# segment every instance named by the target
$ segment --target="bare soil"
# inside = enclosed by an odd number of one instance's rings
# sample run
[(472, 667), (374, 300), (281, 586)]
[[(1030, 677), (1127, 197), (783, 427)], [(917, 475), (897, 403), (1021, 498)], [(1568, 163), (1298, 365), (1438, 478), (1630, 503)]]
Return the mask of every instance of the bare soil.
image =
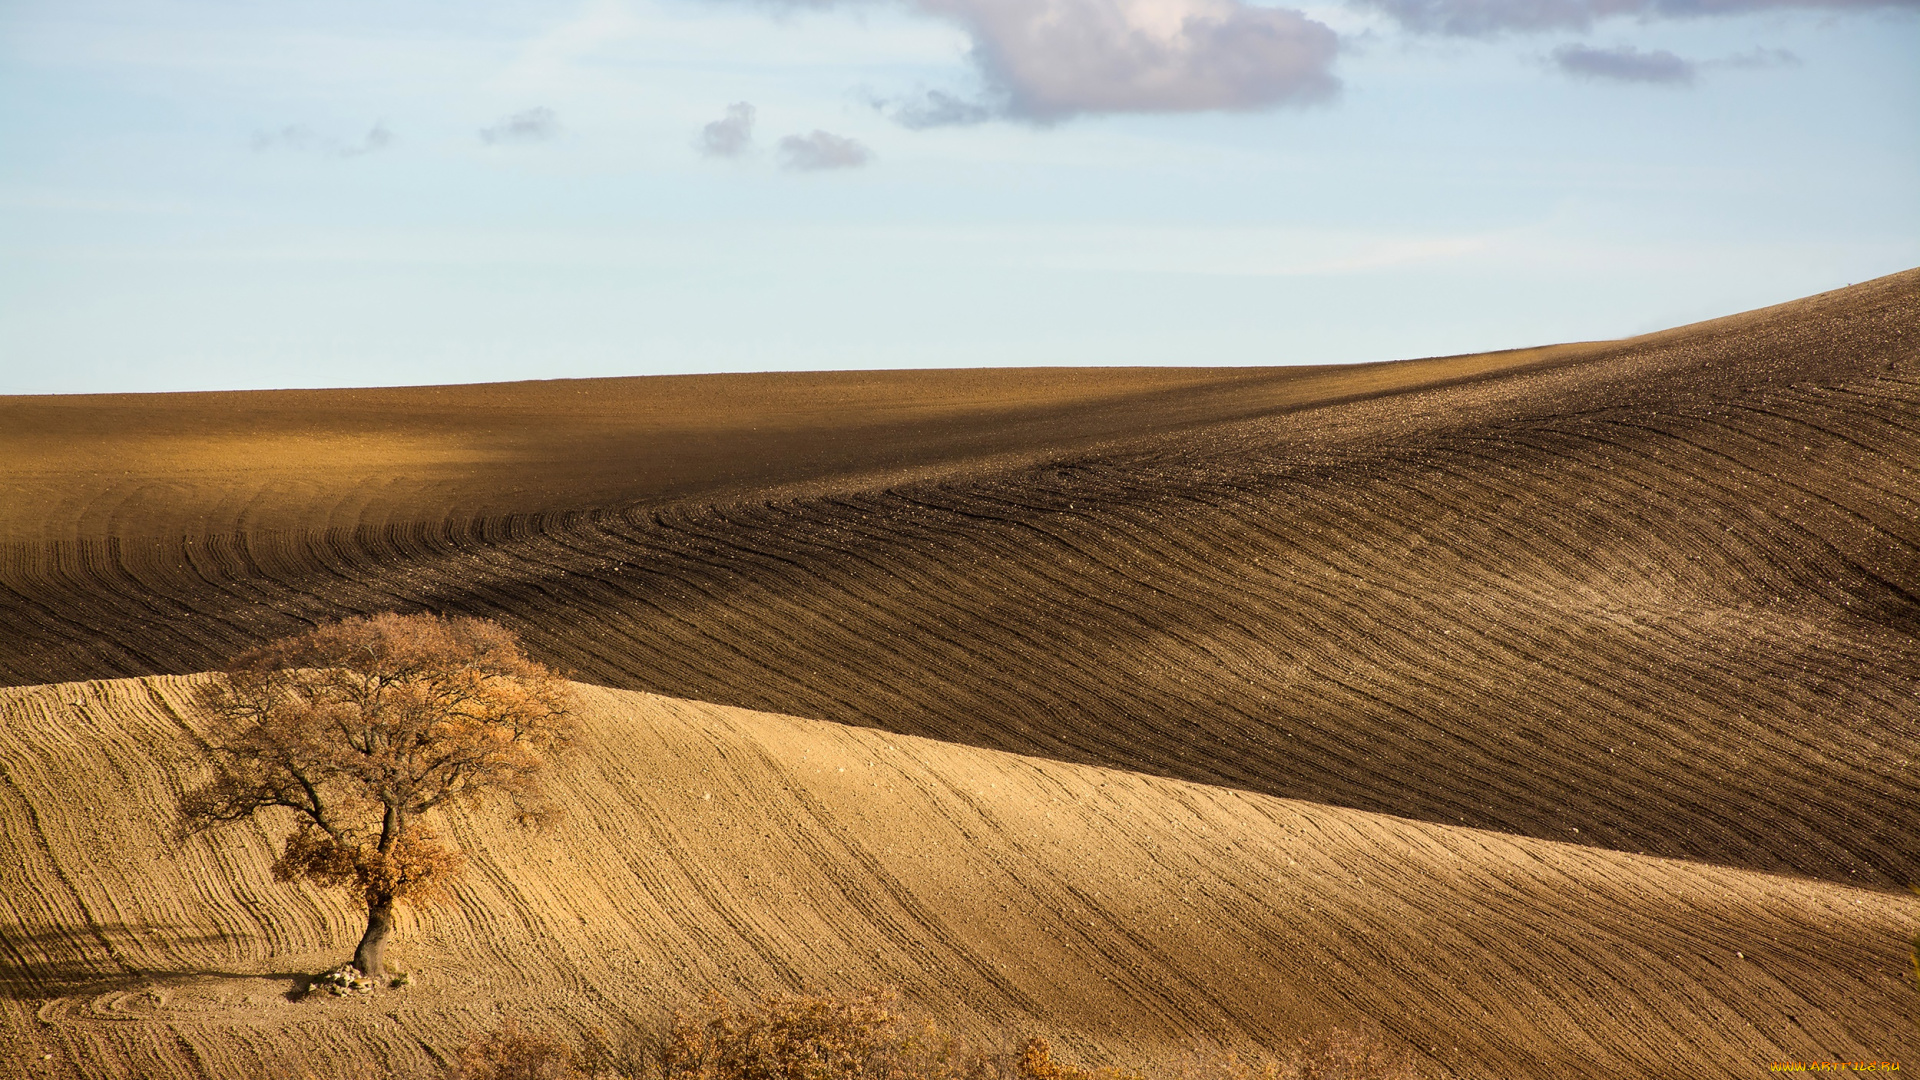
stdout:
[[(1920, 847), (1920, 270), (1801, 301), (1628, 341), (1347, 368), (829, 373), (242, 394), (0, 398), (0, 682), (11, 683), (0, 811), (0, 882), (0, 975), (23, 1005), (9, 1031), (82, 1074), (230, 1075), (318, 1045), (424, 1065), (503, 1006), (638, 1024), (701, 988), (890, 980), (964, 1025), (1035, 1024), (1094, 1054), (1156, 1053), (1194, 1034), (1259, 1045), (1323, 1023), (1370, 1020), (1466, 1076), (1738, 1074), (1776, 1057), (1901, 1056), (1920, 1029), (1906, 957)], [(262, 1020), (274, 1035), (238, 1036), (223, 1004), (205, 1042), (106, 1022), (164, 998), (283, 1007), (258, 987), (337, 960), (352, 918), (338, 900), (268, 883), (265, 837), (173, 852), (157, 831), (187, 763), (158, 748), (194, 722), (152, 719), (179, 683), (87, 681), (203, 672), (241, 648), (343, 614), (422, 609), (492, 617), (518, 629), (533, 654), (602, 689), (597, 724), (629, 725), (573, 784), (686, 781), (693, 760), (639, 761), (622, 741), (694, 739), (717, 774), (766, 768), (738, 791), (754, 808), (695, 842), (680, 804), (581, 794), (613, 822), (561, 844), (574, 866), (504, 863), (414, 928), (425, 970), (473, 971), (408, 993), (422, 1020), (313, 1021)], [(911, 745), (931, 808), (884, 802), (859, 834), (847, 805), (802, 800), (792, 756)], [(1206, 923), (1174, 924), (1182, 908), (1113, 899), (1205, 881)], [(774, 852), (834, 884), (789, 895)], [(609, 928), (556, 915), (605, 892)], [(69, 693), (122, 702), (100, 717), (46, 703)], [(809, 733), (748, 757), (759, 723)], [(506, 861), (539, 843), (464, 831)], [(792, 829), (866, 838), (811, 854)], [(1028, 792), (995, 810), (974, 771)], [(82, 764), (38, 776), (49, 739)], [(623, 948), (655, 968), (606, 968)]]
[(0, 944), (0, 1077), (155, 1077), (341, 1074), (368, 1062), (424, 1077), (502, 1015), (564, 1033), (651, 1034), (704, 990), (901, 987), (912, 1006), (978, 1036), (1043, 1033), (1086, 1060), (1164, 1061), (1198, 1039), (1248, 1052), (1331, 1026), (1370, 1027), (1462, 1077), (1760, 1075), (1771, 1060), (1896, 1058), (1915, 1045), (1902, 1029), (1913, 992), (1902, 982), (1909, 903), (1891, 893), (1508, 836), (640, 693), (583, 687), (587, 740), (555, 789), (572, 814), (549, 836), (514, 830), (501, 814), (454, 814), (448, 827), (473, 860), (452, 904), (403, 917), (393, 953), (414, 984), (365, 996), (286, 1000), (299, 975), (336, 964), (357, 937), (359, 915), (344, 895), (271, 881), (272, 831), (247, 827), (176, 845), (165, 810), (197, 773), (191, 679), (160, 677), (0, 690)]

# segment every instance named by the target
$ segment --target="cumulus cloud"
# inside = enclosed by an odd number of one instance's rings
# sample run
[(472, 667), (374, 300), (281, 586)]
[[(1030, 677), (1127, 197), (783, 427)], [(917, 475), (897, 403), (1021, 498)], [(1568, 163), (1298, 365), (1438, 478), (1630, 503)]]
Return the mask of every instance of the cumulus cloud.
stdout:
[(1643, 52), (1631, 46), (1600, 48), (1571, 43), (1555, 49), (1551, 57), (1561, 71), (1573, 76), (1608, 81), (1676, 85), (1690, 84), (1695, 78), (1697, 65), (1666, 50)]
[(695, 146), (704, 156), (725, 158), (738, 157), (750, 147), (756, 110), (749, 102), (737, 102), (728, 106), (723, 118), (704, 125)]
[(281, 150), (312, 153), (332, 157), (351, 158), (364, 156), (385, 150), (394, 143), (394, 134), (381, 122), (377, 122), (358, 142), (342, 143), (339, 139), (317, 133), (305, 124), (289, 125), (273, 131), (256, 132), (251, 139), (252, 150), (257, 153)]
[(871, 150), (856, 140), (817, 129), (805, 136), (791, 135), (781, 139), (778, 146), (785, 168), (796, 171), (818, 171), (861, 167), (872, 159)]
[(1352, 0), (1359, 5), (1384, 12), (1409, 29), (1424, 33), (1481, 36), (1508, 31), (1525, 32), (1585, 30), (1599, 20), (1614, 16), (1685, 18), (1793, 8), (1836, 10), (1920, 8), (1920, 0)]
[[(918, 128), (970, 124), (1001, 117), (1048, 123), (1083, 114), (1249, 110), (1325, 100), (1340, 88), (1331, 70), (1339, 42), (1333, 29), (1297, 11), (1238, 0), (896, 0), (918, 10), (959, 24), (971, 37), (970, 57), (986, 81), (985, 93), (970, 98), (936, 90), (903, 100), (874, 102), (902, 124)], [(816, 6), (833, 0), (777, 0), (791, 5)]]
[[(917, 0), (923, 9), (959, 22), (973, 37), (972, 56), (1009, 115), (1045, 122), (1087, 113), (1243, 110), (1326, 99), (1339, 88), (1330, 70), (1339, 46), (1334, 31), (1296, 11), (1251, 5), (1237, 0)], [(909, 111), (908, 117), (919, 120), (972, 118), (972, 112), (930, 97), (927, 111)]]
[(536, 107), (502, 119), (494, 124), (479, 130), (479, 137), (489, 145), (509, 143), (528, 143), (549, 141), (557, 136), (561, 129), (557, 116), (551, 108)]

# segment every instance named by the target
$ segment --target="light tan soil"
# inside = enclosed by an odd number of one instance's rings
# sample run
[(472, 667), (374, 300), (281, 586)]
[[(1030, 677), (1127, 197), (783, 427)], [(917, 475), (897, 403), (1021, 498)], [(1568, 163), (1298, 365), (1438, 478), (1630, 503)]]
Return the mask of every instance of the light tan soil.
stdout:
[(1523, 839), (630, 692), (583, 687), (587, 738), (555, 789), (573, 813), (554, 835), (518, 833), (498, 815), (460, 813), (446, 824), (473, 861), (453, 904), (404, 917), (394, 951), (415, 985), (365, 998), (285, 1000), (298, 975), (336, 964), (357, 937), (356, 913), (343, 896), (270, 881), (271, 830), (246, 827), (176, 846), (166, 811), (195, 773), (191, 679), (156, 678), (0, 690), (0, 943), (0, 1076), (240, 1077), (368, 1061), (427, 1076), (473, 1032), (506, 1015), (565, 1032), (652, 1030), (703, 989), (900, 986), (915, 1006), (973, 1032), (1046, 1032), (1088, 1059), (1149, 1060), (1202, 1037), (1245, 1051), (1327, 1025), (1374, 1025), (1466, 1077), (1760, 1075), (1770, 1060), (1912, 1056), (1902, 1014), (1914, 1001), (1901, 979), (1908, 903), (1887, 893)]

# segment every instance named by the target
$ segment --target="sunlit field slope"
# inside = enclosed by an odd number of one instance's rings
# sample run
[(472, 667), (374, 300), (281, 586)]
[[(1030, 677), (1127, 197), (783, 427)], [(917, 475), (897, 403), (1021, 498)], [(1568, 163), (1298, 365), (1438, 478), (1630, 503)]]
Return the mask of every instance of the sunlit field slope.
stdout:
[[(255, 395), (6, 401), (8, 440), (48, 452), (12, 458), (2, 474), (14, 537), (0, 564), (0, 674), (13, 683), (206, 670), (240, 647), (343, 613), (423, 609), (491, 616), (519, 630), (535, 655), (596, 682), (1523, 836), (1894, 890), (1919, 877), (1920, 633), (1920, 271), (1778, 307), (1616, 344), (1326, 371), (759, 376), (707, 395), (699, 380), (324, 393), (400, 443), (335, 466), (351, 438), (293, 439), (311, 415)], [(117, 414), (170, 432), (147, 457), (87, 449)], [(323, 499), (272, 478), (312, 460)], [(252, 427), (191, 435), (229, 410), (254, 409)], [(610, 444), (550, 433), (618, 424), (637, 416)], [(783, 443), (767, 432), (788, 389), (798, 404)], [(432, 430), (457, 433), (417, 459), (401, 443)], [(503, 466), (487, 455), (539, 444)]]
[(130, 539), (286, 529), (361, 528), (680, 500), (867, 486), (965, 465), (1028, 459), (1099, 442), (1448, 382), (1582, 354), (1593, 346), (1558, 347), (1405, 363), (1268, 369), (1086, 368), (797, 373), (565, 380), (419, 388), (0, 397), (0, 453), (8, 498), (0, 507), (0, 541)]
[(393, 957), (415, 984), (366, 999), (287, 1001), (299, 973), (322, 970), (348, 953), (360, 926), (344, 896), (271, 881), (274, 830), (250, 826), (176, 845), (166, 810), (198, 775), (193, 678), (160, 677), (0, 690), (0, 1076), (188, 1078), (350, 1074), (364, 1064), (430, 1077), (470, 1034), (509, 1017), (577, 1037), (657, 1032), (671, 1010), (707, 989), (899, 986), (912, 1006), (980, 1037), (1046, 1033), (1083, 1060), (1155, 1061), (1201, 1039), (1247, 1054), (1326, 1026), (1370, 1027), (1460, 1077), (1762, 1076), (1771, 1060), (1912, 1058), (1904, 978), (1907, 902), (1886, 892), (1501, 835), (632, 692), (583, 687), (586, 739), (554, 777), (570, 818), (548, 836), (514, 831), (500, 815), (455, 815), (445, 824), (473, 860), (452, 904), (402, 918)]

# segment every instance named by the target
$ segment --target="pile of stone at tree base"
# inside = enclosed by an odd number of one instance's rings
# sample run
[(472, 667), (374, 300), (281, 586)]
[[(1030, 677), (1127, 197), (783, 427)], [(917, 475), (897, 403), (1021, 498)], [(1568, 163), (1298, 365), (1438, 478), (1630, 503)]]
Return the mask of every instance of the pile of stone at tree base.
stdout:
[(375, 981), (363, 973), (354, 964), (349, 963), (309, 979), (306, 993), (325, 992), (340, 997), (353, 993), (371, 993), (375, 988)]

